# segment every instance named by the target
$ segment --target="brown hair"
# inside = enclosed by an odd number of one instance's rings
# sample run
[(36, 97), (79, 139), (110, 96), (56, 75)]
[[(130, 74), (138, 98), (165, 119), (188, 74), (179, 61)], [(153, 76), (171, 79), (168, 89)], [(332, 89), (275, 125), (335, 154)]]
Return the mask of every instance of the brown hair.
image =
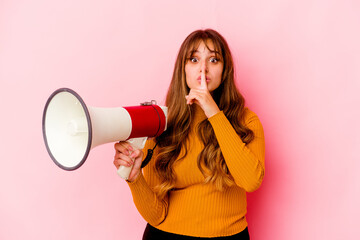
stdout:
[[(220, 110), (222, 110), (242, 140), (247, 144), (254, 138), (253, 132), (243, 125), (243, 120), (245, 100), (241, 94), (237, 90), (234, 80), (234, 70), (233, 61), (230, 50), (226, 41), (219, 33), (211, 29), (193, 31), (184, 41), (181, 46), (176, 59), (172, 80), (170, 84), (165, 103), (168, 108), (167, 130), (155, 140), (158, 144), (158, 153), (155, 161), (155, 170), (162, 182), (156, 188), (158, 196), (162, 198), (174, 187), (175, 175), (172, 168), (175, 162), (184, 158), (187, 154), (186, 141), (189, 135), (192, 117), (194, 116), (194, 108), (186, 104), (185, 97), (189, 92), (189, 88), (186, 83), (185, 74), (185, 67), (186, 61), (191, 53), (197, 49), (198, 45), (202, 42), (206, 43), (210, 40), (213, 44), (216, 52), (221, 54), (220, 59), (223, 63), (223, 69), (221, 83), (219, 87), (211, 93)], [(210, 182), (215, 184), (218, 189), (222, 190), (224, 186), (231, 186), (234, 182), (230, 174), (211, 125), (207, 119), (206, 119), (199, 124), (198, 134), (205, 147), (198, 156), (198, 166), (205, 178), (206, 183)], [(185, 148), (185, 155), (179, 157), (181, 148)]]

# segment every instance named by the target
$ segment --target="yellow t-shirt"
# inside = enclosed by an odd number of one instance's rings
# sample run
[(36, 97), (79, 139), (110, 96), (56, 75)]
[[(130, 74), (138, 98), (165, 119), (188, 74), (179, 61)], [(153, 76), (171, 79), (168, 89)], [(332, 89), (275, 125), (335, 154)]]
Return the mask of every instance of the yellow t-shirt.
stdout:
[[(233, 235), (242, 231), (247, 227), (246, 214), (246, 193), (256, 190), (260, 185), (264, 176), (264, 162), (265, 152), (263, 128), (256, 114), (246, 108), (245, 113), (245, 125), (254, 132), (255, 138), (246, 146), (240, 138), (224, 114), (220, 112), (208, 119), (213, 128), (227, 166), (236, 184), (221, 191), (217, 190), (213, 183), (204, 184), (204, 178), (197, 165), (197, 157), (204, 146), (196, 134), (196, 127), (189, 135), (190, 142), (187, 156), (174, 164), (174, 171), (176, 175), (176, 181), (174, 189), (170, 191), (165, 199), (159, 200), (153, 191), (153, 187), (161, 183), (153, 169), (155, 161), (156, 149), (152, 161), (143, 169), (144, 173), (140, 175), (135, 181), (129, 184), (136, 207), (145, 220), (151, 225), (161, 230), (177, 234), (200, 237), (216, 237)], [(207, 117), (200, 109), (195, 115), (194, 126)], [(150, 140), (146, 144), (144, 150), (154, 147), (154, 142)]]

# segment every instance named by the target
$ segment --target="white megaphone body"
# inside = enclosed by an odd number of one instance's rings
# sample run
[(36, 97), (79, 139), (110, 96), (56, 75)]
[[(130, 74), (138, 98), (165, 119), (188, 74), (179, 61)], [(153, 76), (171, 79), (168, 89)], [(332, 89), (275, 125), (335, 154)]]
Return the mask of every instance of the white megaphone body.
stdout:
[[(79, 95), (71, 89), (66, 88), (62, 88), (55, 91), (48, 99), (43, 112), (42, 126), (43, 136), (48, 153), (57, 166), (65, 170), (74, 170), (80, 167), (86, 160), (91, 149), (102, 144), (119, 141), (127, 141), (139, 149), (143, 148), (147, 138), (159, 136), (166, 129), (167, 107), (159, 106), (154, 101), (136, 106), (112, 108), (104, 108), (88, 107)], [(131, 171), (131, 167), (122, 166), (118, 169), (118, 173), (122, 178), (127, 179)]]

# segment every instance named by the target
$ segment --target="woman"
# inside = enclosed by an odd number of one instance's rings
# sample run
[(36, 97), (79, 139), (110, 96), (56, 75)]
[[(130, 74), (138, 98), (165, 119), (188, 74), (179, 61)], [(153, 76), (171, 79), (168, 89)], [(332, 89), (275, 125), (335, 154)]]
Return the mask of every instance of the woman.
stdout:
[(262, 126), (257, 116), (244, 106), (244, 99), (235, 87), (233, 60), (228, 46), (224, 38), (215, 30), (208, 29), (195, 31), (188, 36), (180, 47), (166, 101), (168, 109), (167, 130), (159, 137), (147, 141), (144, 150), (155, 148), (153, 159), (141, 172), (140, 168), (144, 152), (134, 149), (127, 142), (115, 143), (116, 152), (113, 163), (117, 168), (121, 165), (133, 166), (128, 181), (136, 207), (148, 224), (142, 239), (196, 239), (203, 238), (226, 239), (249, 239), (246, 217), (246, 193), (256, 190), (261, 184), (264, 174), (264, 136)]

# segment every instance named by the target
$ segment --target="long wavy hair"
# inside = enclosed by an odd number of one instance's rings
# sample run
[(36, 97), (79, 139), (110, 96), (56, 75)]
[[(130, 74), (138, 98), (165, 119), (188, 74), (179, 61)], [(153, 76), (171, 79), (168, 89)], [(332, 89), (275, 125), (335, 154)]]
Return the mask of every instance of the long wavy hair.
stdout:
[[(190, 90), (186, 83), (185, 72), (185, 65), (190, 56), (198, 47), (201, 42), (207, 44), (210, 39), (215, 49), (210, 49), (220, 53), (220, 61), (223, 61), (223, 69), (221, 82), (219, 87), (211, 93), (220, 110), (222, 110), (227, 118), (243, 141), (247, 144), (254, 138), (253, 132), (245, 126), (243, 121), (245, 100), (236, 87), (234, 80), (234, 70), (233, 61), (230, 50), (226, 41), (219, 33), (211, 29), (193, 31), (184, 41), (179, 50), (175, 64), (171, 83), (168, 90), (165, 104), (168, 108), (167, 129), (164, 133), (155, 139), (158, 145), (158, 152), (155, 162), (155, 171), (162, 182), (155, 188), (159, 197), (163, 198), (174, 186), (176, 179), (173, 169), (174, 163), (181, 160), (186, 156), (188, 151), (186, 143), (192, 126), (191, 123), (194, 116), (194, 107), (186, 104), (185, 97)], [(205, 179), (204, 183), (212, 183), (216, 185), (217, 189), (222, 190), (224, 187), (233, 185), (234, 181), (228, 169), (211, 125), (207, 119), (198, 124), (198, 133), (199, 139), (204, 143), (204, 148), (198, 156), (197, 161), (198, 166)], [(180, 155), (181, 149), (185, 150), (185, 154)]]

